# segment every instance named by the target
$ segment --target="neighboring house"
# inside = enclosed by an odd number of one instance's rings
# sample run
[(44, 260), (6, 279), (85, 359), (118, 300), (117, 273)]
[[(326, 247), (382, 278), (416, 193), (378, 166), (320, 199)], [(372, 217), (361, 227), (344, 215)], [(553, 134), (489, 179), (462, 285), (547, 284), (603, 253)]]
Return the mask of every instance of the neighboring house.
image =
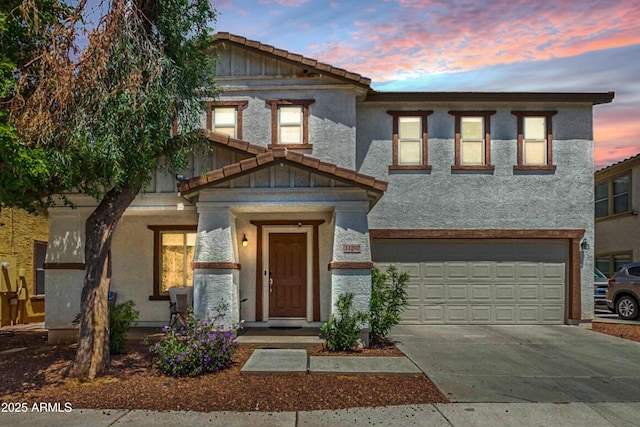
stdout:
[(640, 261), (640, 220), (638, 216), (640, 208), (640, 153), (632, 157), (599, 170), (595, 174), (595, 266), (610, 278), (621, 265), (631, 262)]
[(43, 215), (32, 215), (23, 210), (8, 208), (3, 208), (0, 213), (0, 326), (21, 323), (39, 322), (44, 320), (45, 274), (43, 268), (46, 253), (49, 227), (49, 219)]
[[(393, 263), (412, 275), (408, 287), (410, 305), (402, 320), (407, 323), (559, 324), (588, 321), (593, 317), (592, 253), (581, 249), (581, 242), (593, 242), (593, 105), (612, 102), (613, 93), (377, 92), (367, 77), (225, 32), (215, 35), (215, 48), (221, 58), (216, 79), (224, 91), (218, 100), (206, 100), (206, 117), (202, 118), (215, 154), (196, 158), (177, 184), (175, 177), (157, 172), (145, 195), (138, 197), (117, 226), (112, 249), (112, 289), (120, 300), (133, 299), (140, 311), (140, 325), (163, 325), (169, 320), (167, 287), (195, 285), (194, 310), (208, 318), (220, 300), (228, 304), (227, 323), (241, 319), (251, 326), (316, 326), (327, 320), (340, 293), (354, 292), (356, 308), (367, 309), (370, 293), (370, 269), (374, 263), (384, 266)], [(52, 342), (66, 334), (78, 309), (83, 275), (84, 221), (96, 204), (88, 198), (70, 196), (78, 209), (53, 208), (46, 274), (48, 287), (46, 320)]]

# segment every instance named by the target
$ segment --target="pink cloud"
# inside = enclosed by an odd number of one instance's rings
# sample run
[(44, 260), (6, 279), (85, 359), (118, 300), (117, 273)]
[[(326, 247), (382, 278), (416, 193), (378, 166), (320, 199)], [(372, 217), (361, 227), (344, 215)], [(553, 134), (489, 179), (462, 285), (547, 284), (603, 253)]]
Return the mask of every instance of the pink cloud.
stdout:
[(260, 3), (263, 4), (267, 5), (272, 4), (277, 4), (281, 6), (290, 7), (298, 7), (308, 2), (308, 0), (260, 0)]
[[(359, 19), (352, 24), (361, 31), (352, 33), (351, 39), (325, 43), (314, 55), (326, 61), (353, 71), (363, 73), (377, 81), (397, 79), (405, 72), (404, 62), (410, 61), (414, 68), (430, 73), (472, 70), (488, 66), (523, 61), (547, 60), (553, 58), (574, 56), (585, 52), (640, 43), (640, 32), (637, 24), (640, 20), (640, 8), (621, 3), (613, 3), (604, 8), (595, 0), (586, 0), (577, 7), (569, 1), (552, 7), (548, 2), (538, 0), (516, 8), (510, 0), (497, 0), (480, 7), (473, 3), (453, 3), (449, 8), (449, 13), (444, 12), (444, 3), (434, 0), (395, 0), (402, 7), (380, 22)], [(389, 22), (401, 22), (402, 25), (388, 25)], [(403, 66), (397, 59), (404, 57)], [(412, 7), (413, 13), (403, 10)], [(345, 57), (341, 52), (349, 52)]]
[(596, 108), (596, 115), (594, 123), (594, 132), (596, 168), (599, 169), (626, 158), (640, 153), (640, 143), (637, 142), (640, 134), (640, 124), (635, 117), (622, 115), (605, 114), (599, 115)]

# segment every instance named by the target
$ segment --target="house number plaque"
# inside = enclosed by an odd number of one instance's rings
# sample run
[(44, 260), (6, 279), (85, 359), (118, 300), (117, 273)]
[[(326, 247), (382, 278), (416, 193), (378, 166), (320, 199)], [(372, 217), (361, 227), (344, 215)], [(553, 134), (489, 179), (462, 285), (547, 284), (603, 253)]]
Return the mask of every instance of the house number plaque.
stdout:
[(361, 245), (359, 244), (344, 244), (343, 247), (343, 253), (361, 253)]

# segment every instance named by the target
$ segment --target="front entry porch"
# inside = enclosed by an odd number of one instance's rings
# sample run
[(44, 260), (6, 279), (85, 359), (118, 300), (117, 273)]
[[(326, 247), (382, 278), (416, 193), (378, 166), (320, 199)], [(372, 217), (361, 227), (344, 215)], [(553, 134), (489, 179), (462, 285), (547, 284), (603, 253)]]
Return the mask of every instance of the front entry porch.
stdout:
[(178, 186), (181, 195), (197, 205), (198, 222), (194, 262), (194, 309), (203, 319), (212, 319), (223, 304), (226, 315), (223, 321), (230, 325), (242, 320), (251, 326), (321, 326), (335, 309), (338, 297), (347, 291), (354, 294), (354, 309), (368, 311), (371, 288), (371, 254), (367, 214), (387, 189), (386, 183), (367, 176), (283, 147), (269, 149), (212, 133), (209, 140), (225, 148), (236, 151), (238, 162), (182, 182)]

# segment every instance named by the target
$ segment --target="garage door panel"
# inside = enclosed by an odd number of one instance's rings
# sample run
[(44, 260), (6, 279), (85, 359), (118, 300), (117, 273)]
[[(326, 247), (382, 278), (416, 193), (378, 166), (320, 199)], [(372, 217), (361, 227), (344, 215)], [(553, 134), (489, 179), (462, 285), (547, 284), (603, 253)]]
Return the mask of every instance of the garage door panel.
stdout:
[(440, 264), (432, 263), (422, 263), (421, 266), (422, 277), (426, 279), (432, 279), (443, 280), (445, 277), (445, 264), (439, 263)]
[(536, 280), (540, 278), (539, 268), (539, 264), (525, 263), (520, 263), (516, 269), (516, 277), (523, 279), (528, 279), (527, 278)]
[(542, 271), (541, 278), (548, 280), (556, 280), (560, 282), (560, 283), (564, 283), (565, 275), (565, 269), (563, 264), (557, 264), (544, 263), (542, 266)]
[(564, 311), (562, 305), (555, 306), (541, 306), (542, 314), (542, 319), (546, 324), (546, 322), (553, 323), (557, 323), (559, 319), (563, 319), (563, 315)]
[(407, 292), (407, 298), (410, 303), (414, 302), (418, 304), (421, 300), (420, 290), (422, 286), (423, 285), (417, 284), (408, 284), (405, 289)]
[(439, 324), (443, 322), (444, 316), (444, 305), (425, 305), (421, 307), (422, 315), (423, 313), (422, 320), (428, 323), (437, 323)]
[(564, 288), (560, 285), (544, 285), (544, 283), (541, 287), (542, 296), (542, 300), (547, 301), (553, 301), (562, 302), (564, 298)]
[(420, 323), (421, 319), (420, 316), (420, 312), (422, 307), (418, 305), (410, 305), (403, 313), (403, 320), (406, 322), (416, 323)]
[(495, 300), (498, 301), (508, 302), (509, 301), (515, 301), (516, 291), (516, 286), (509, 284), (494, 284), (494, 290)]
[(468, 312), (467, 314), (468, 306), (461, 306), (449, 305), (445, 307), (445, 318), (448, 323), (469, 323)]
[(468, 263), (453, 262), (451, 263), (445, 264), (445, 278), (450, 279), (466, 279), (468, 276)]
[(415, 278), (415, 280), (419, 282), (420, 276), (420, 264), (418, 263), (409, 263), (405, 264), (402, 264), (398, 266), (397, 266), (400, 274), (405, 273), (405, 272), (409, 274), (411, 281), (411, 278)]
[[(411, 307), (404, 313), (402, 321), (406, 323), (454, 324), (562, 324), (565, 319), (567, 243), (561, 240), (538, 242), (529, 240), (525, 242), (501, 241), (497, 244), (489, 241), (478, 242), (448, 241), (413, 241), (408, 245), (394, 241), (393, 245), (378, 247), (378, 243), (374, 240), (374, 261), (378, 261), (378, 256), (381, 252), (386, 258), (384, 264), (394, 263), (402, 271), (407, 271), (410, 276), (408, 290)], [(408, 262), (401, 262), (404, 257), (411, 258)]]
[(471, 323), (492, 323), (492, 307), (489, 305), (475, 305), (470, 307), (469, 313), (471, 318), (469, 319)]
[(516, 322), (516, 310), (515, 306), (496, 306), (494, 309), (496, 323), (500, 323), (509, 324)]
[(491, 280), (493, 277), (493, 263), (469, 263), (469, 273), (468, 278), (476, 280), (484, 280), (482, 279)]
[(513, 263), (495, 263), (495, 275), (496, 279), (505, 279), (503, 278), (510, 279), (516, 277), (516, 265)]
[(463, 301), (468, 301), (468, 285), (464, 284), (450, 284), (444, 287), (445, 295), (445, 299), (448, 300), (454, 301), (458, 300)]
[(536, 284), (521, 284), (517, 286), (518, 294), (519, 299), (523, 301), (531, 300), (536, 301), (540, 299), (540, 286)]
[(539, 306), (518, 306), (517, 309), (517, 323), (537, 323), (540, 317), (539, 314)]
[(423, 285), (422, 290), (423, 288), (423, 300), (433, 300), (432, 303), (440, 302), (445, 300), (445, 284), (429, 284), (427, 285)]
[(470, 284), (471, 294), (471, 300), (474, 301), (485, 301), (483, 302), (491, 301), (492, 297), (492, 288), (491, 284)]

